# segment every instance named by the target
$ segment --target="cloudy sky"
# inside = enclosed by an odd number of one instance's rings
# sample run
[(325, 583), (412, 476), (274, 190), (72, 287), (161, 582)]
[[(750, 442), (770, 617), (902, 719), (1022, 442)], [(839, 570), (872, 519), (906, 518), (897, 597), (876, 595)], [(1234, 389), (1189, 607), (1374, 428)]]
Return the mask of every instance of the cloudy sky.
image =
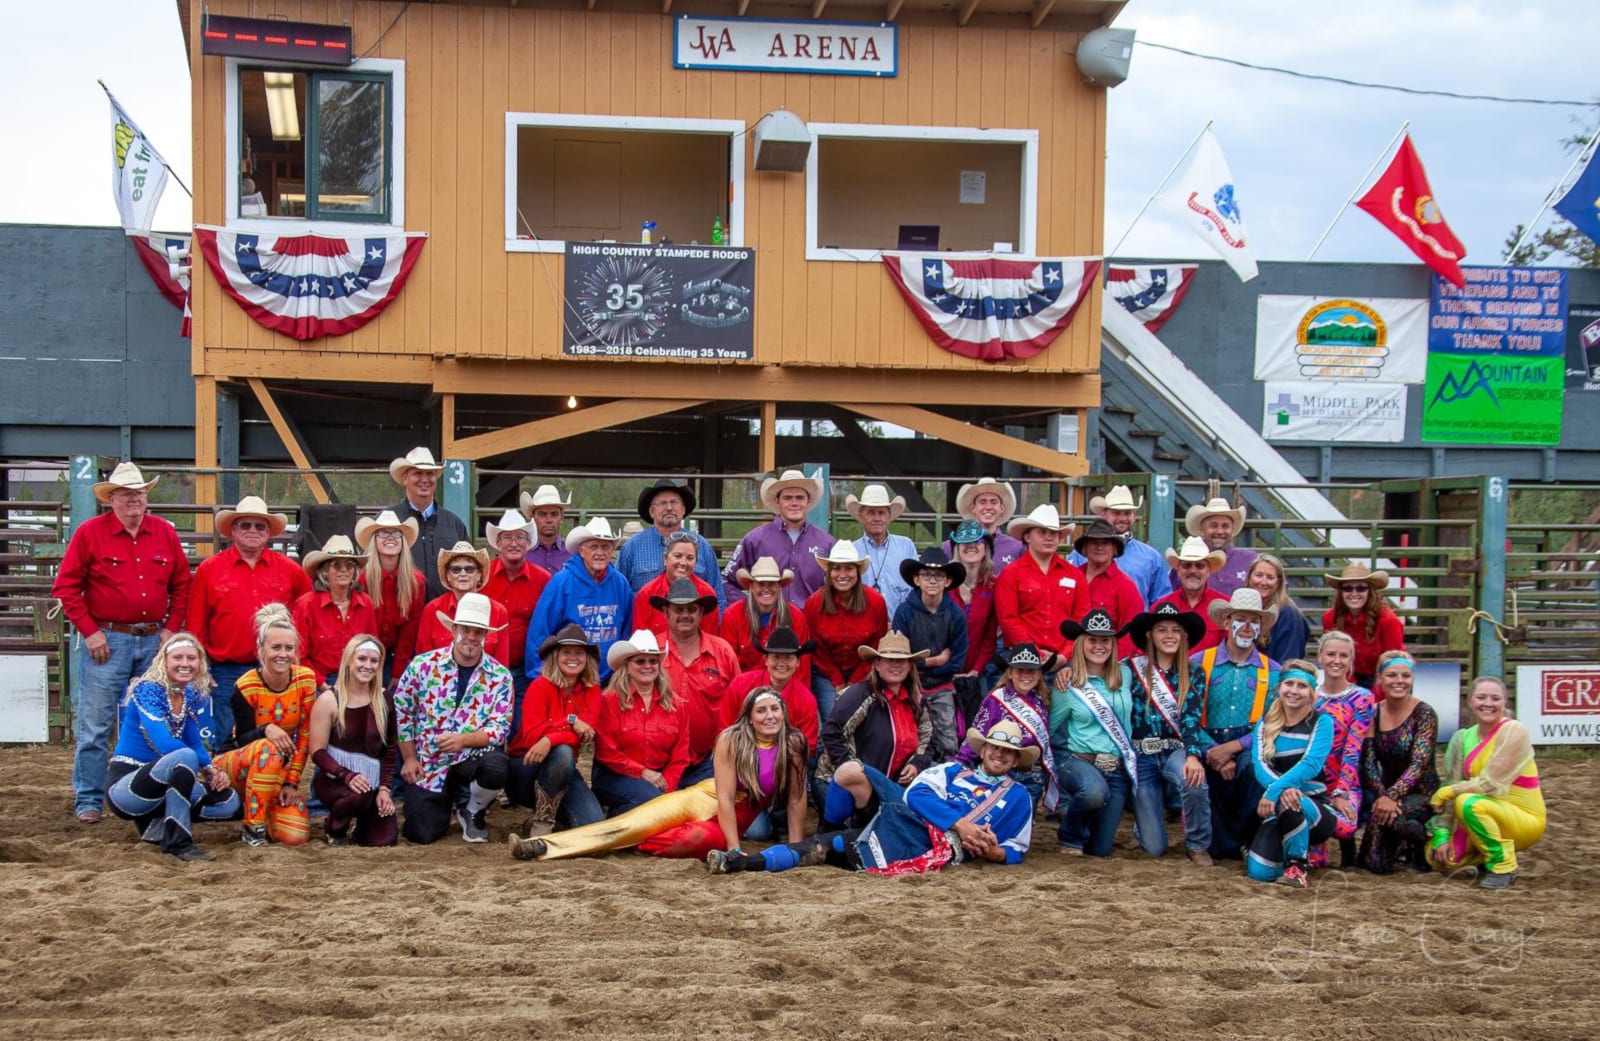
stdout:
[[(1506, 231), (1531, 217), (1573, 156), (1562, 151), (1561, 139), (1600, 123), (1600, 108), (1537, 106), (1423, 97), (1347, 87), (1248, 70), (1137, 46), (1130, 79), (1110, 93), (1106, 249), (1117, 241), (1167, 169), (1208, 118), (1229, 161), (1248, 228), (1262, 260), (1300, 260), (1402, 121), (1407, 119), (1443, 211), (1476, 262), (1497, 263)], [(1592, 47), (1600, 35), (1600, 5), (1580, 0), (1525, 0), (1515, 5), (1477, 0), (1344, 0), (1338, 3), (1286, 3), (1276, 0), (1131, 0), (1118, 21), (1146, 40), (1255, 63), (1375, 82), (1463, 93), (1580, 100), (1600, 99)], [(0, 222), (116, 224), (106, 163), (107, 105), (94, 79), (103, 78), (185, 181), (189, 181), (189, 82), (175, 10), (170, 0), (64, 0), (56, 5), (12, 5), (7, 60), (0, 65), (12, 159), (0, 168)], [(1350, 210), (1319, 253), (1319, 260), (1406, 261), (1411, 255), (1362, 211)], [(1155, 206), (1134, 229), (1119, 255), (1171, 258), (1208, 256), (1203, 245), (1165, 221)], [(158, 226), (174, 230), (190, 224), (186, 196), (169, 185)]]

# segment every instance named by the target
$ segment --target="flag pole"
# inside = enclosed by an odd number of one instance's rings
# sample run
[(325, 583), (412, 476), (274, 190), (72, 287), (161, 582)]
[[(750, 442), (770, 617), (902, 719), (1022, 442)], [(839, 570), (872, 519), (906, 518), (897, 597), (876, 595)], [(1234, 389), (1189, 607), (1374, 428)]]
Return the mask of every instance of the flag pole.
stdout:
[(1355, 188), (1341, 206), (1330, 223), (1316, 242), (1305, 259), (1306, 263), (1312, 260), (1349, 206), (1356, 198), (1363, 186), (1397, 142), (1406, 132), (1411, 123), (1407, 120), (1388, 143), (1369, 169), (1365, 173)]
[[(192, 191), (166, 161), (162, 156), (162, 164), (170, 176), (189, 197), (193, 199)], [(117, 105), (114, 97), (103, 80), (97, 78), (97, 82), (113, 104)]]
[(1541, 219), (1562, 192), (1572, 172), (1594, 154), (1597, 144), (1600, 144), (1600, 129), (1591, 135), (1589, 141), (1547, 194), (1542, 205), (1532, 220), (1523, 226), (1523, 232), (1509, 251), (1503, 266), (1511, 266), (1516, 253), (1531, 234)]
[(1186, 158), (1213, 124), (1215, 120), (1208, 120), (1201, 130), (1181, 154), (1156, 187), (1116, 244), (1107, 254), (1108, 258), (1116, 254), (1133, 229)]

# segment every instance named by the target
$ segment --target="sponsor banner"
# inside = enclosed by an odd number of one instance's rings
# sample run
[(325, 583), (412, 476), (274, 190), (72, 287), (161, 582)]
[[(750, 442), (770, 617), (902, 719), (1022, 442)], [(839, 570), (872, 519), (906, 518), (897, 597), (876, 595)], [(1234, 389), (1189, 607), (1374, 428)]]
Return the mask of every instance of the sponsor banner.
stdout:
[(568, 241), (565, 255), (563, 353), (570, 356), (746, 360), (753, 357), (754, 249), (724, 246), (638, 245)]
[(1600, 665), (1552, 665), (1548, 666), (1518, 666), (1517, 673), (1516, 717), (1527, 726), (1534, 745), (1600, 745)]
[(1354, 382), (1266, 381), (1262, 435), (1270, 440), (1288, 441), (1397, 443), (1405, 440), (1406, 388), (1403, 384)]
[(1262, 380), (1370, 380), (1391, 383), (1421, 384), (1425, 378), (1428, 302), (1421, 299), (1383, 298), (1347, 298), (1265, 295), (1258, 298), (1254, 379)]
[(1428, 327), (1428, 352), (1475, 356), (1562, 357), (1566, 348), (1567, 271), (1556, 268), (1492, 267), (1463, 267), (1465, 285), (1459, 289), (1436, 276), (1431, 279)]
[(674, 65), (678, 68), (896, 77), (898, 64), (897, 28), (894, 23), (833, 22), (805, 20), (727, 18), (681, 15), (674, 21)]
[(1600, 304), (1571, 304), (1568, 310), (1565, 383), (1567, 391), (1600, 391)]
[(1438, 719), (1437, 743), (1446, 744), (1462, 725), (1462, 667), (1460, 663), (1436, 661), (1418, 661), (1414, 669), (1413, 693), (1433, 709)]

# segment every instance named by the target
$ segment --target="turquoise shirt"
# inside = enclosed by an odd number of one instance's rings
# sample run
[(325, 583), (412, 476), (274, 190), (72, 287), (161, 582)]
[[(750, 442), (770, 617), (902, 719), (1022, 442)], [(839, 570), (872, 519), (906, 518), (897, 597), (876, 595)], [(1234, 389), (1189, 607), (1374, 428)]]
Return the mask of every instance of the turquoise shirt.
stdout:
[[(1264, 664), (1268, 670), (1266, 696), (1262, 709), (1263, 714), (1275, 699), (1279, 680), (1280, 665), (1253, 649), (1250, 658), (1242, 665), (1234, 663), (1228, 656), (1225, 648), (1219, 646), (1213, 672), (1207, 683), (1205, 729), (1213, 732), (1228, 728), (1253, 726), (1251, 716), (1256, 694), (1259, 668)], [(1199, 652), (1191, 656), (1191, 662), (1201, 663), (1207, 652)], [(1209, 747), (1217, 742), (1202, 732), (1202, 743)], [(1252, 742), (1245, 741), (1246, 748)]]
[[(1071, 691), (1051, 690), (1050, 728), (1052, 748), (1075, 753), (1120, 755), (1120, 750), (1093, 713), (1080, 697)], [(1119, 690), (1109, 691), (1101, 677), (1091, 676), (1088, 683), (1105, 699), (1122, 726), (1125, 734), (1131, 734), (1130, 723), (1133, 700), (1133, 680), (1128, 664), (1120, 664), (1121, 682)]]

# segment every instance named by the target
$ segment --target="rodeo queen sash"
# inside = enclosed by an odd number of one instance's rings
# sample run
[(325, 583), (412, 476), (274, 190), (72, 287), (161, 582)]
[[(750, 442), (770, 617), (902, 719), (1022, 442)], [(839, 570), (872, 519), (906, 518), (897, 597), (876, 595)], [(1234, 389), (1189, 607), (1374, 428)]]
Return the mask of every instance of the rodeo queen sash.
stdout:
[(1047, 809), (1054, 809), (1059, 801), (1059, 790), (1048, 733), (1048, 725), (1040, 714), (1007, 685), (995, 691), (994, 696), (1001, 706), (1035, 742), (1041, 750), (1040, 762), (1046, 775), (1044, 802)]
[(1135, 753), (1128, 735), (1106, 699), (1090, 683), (1080, 687), (1072, 684), (1069, 689), (1088, 708), (1102, 728), (1117, 747), (1130, 780), (1133, 791), (1137, 792), (1137, 770)]
[(1138, 655), (1132, 659), (1131, 665), (1136, 675), (1144, 679), (1152, 702), (1179, 740), (1183, 740), (1183, 731), (1179, 721), (1181, 712), (1175, 695), (1160, 669), (1154, 666), (1146, 655)]

